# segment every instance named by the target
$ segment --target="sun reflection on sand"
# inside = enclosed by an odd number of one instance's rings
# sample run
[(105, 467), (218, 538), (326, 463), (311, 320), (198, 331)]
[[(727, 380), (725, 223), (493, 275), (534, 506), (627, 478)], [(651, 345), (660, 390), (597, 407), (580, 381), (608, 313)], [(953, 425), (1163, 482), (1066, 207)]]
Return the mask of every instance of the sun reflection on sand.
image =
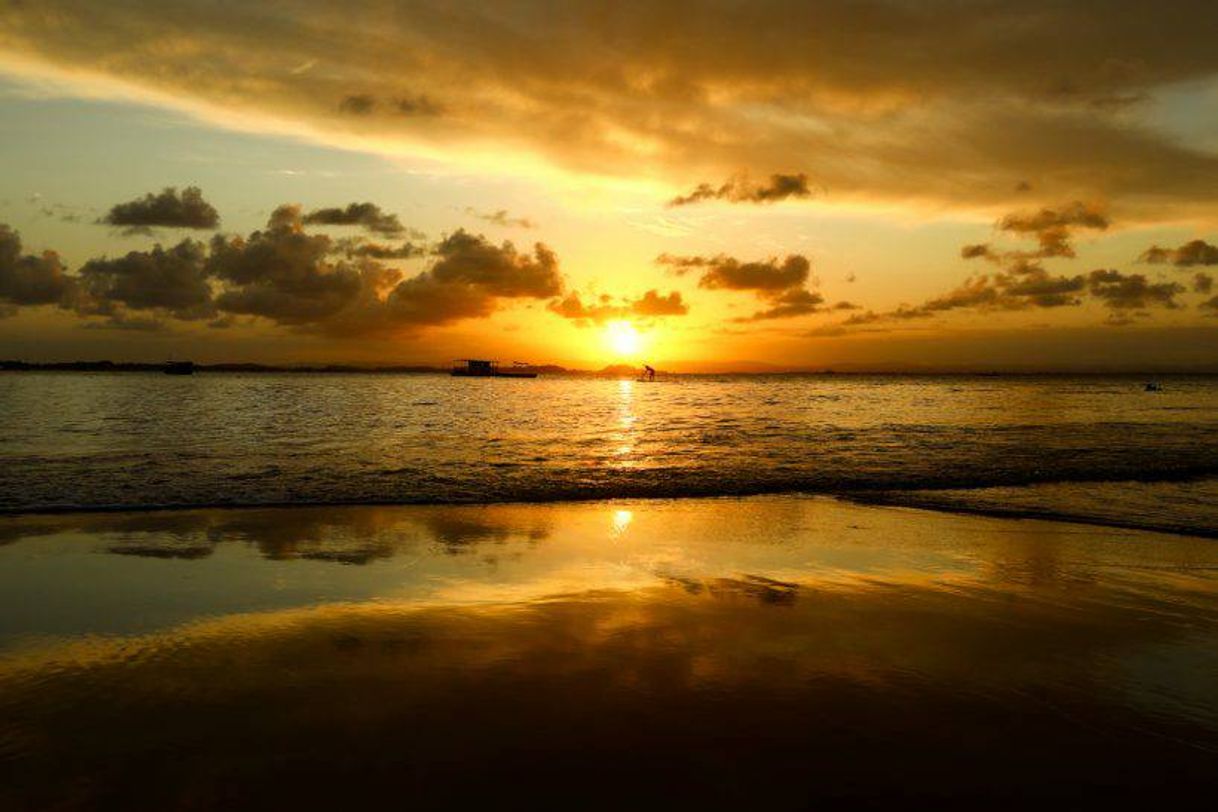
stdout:
[(612, 523), (612, 532), (615, 537), (621, 536), (628, 530), (630, 525), (633, 520), (633, 512), (629, 510), (624, 510), (620, 509), (613, 512)]

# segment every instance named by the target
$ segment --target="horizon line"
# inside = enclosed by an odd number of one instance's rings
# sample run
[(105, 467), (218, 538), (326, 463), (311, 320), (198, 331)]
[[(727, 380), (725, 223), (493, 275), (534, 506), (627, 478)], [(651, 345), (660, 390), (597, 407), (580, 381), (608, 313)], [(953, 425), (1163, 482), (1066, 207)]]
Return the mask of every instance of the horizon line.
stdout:
[[(658, 373), (669, 376), (731, 375), (740, 376), (836, 375), (981, 376), (1071, 376), (1218, 375), (1218, 364), (1202, 364), (1190, 367), (1177, 366), (1131, 368), (973, 367), (924, 367), (874, 365), (847, 365), (815, 367), (733, 368), (729, 366), (719, 369), (657, 369)], [(301, 362), (297, 363), (225, 362), (193, 362), (195, 371), (229, 372), (238, 373), (280, 372), (300, 374), (355, 373), (376, 374), (432, 374), (447, 373), (451, 366), (422, 363), (382, 364)], [(17, 359), (2, 359), (0, 363), (0, 372), (47, 371), (72, 372), (137, 372), (162, 371), (166, 362), (96, 360), (48, 361), (25, 361)], [(641, 365), (620, 363), (597, 368), (568, 367), (560, 364), (522, 364), (523, 368), (553, 375), (619, 377), (636, 372)]]

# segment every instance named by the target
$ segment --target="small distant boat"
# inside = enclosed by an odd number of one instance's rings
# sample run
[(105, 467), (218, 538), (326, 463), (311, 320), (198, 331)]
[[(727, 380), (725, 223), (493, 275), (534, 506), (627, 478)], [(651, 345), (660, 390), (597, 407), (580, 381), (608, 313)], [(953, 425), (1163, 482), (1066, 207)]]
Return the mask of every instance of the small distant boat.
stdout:
[(512, 378), (537, 378), (537, 372), (528, 370), (527, 365), (520, 362), (514, 362), (512, 367), (507, 369), (501, 368), (498, 362), (488, 360), (470, 359), (461, 359), (455, 361), (450, 374), (457, 377), (489, 377)]
[(173, 375), (192, 375), (195, 370), (195, 364), (191, 361), (172, 361), (166, 361), (162, 371), (164, 374)]
[(1162, 386), (1157, 382), (1152, 381), (1146, 383), (1144, 387), (1144, 391), (1149, 392), (1162, 392)]

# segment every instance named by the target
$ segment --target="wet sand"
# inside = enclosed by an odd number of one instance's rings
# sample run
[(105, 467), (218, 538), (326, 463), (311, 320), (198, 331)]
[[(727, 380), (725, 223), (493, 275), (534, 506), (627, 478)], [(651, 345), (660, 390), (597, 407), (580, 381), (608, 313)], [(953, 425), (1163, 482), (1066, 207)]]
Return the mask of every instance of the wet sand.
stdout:
[(516, 806), (609, 807), (662, 801), (712, 807), (840, 801), (1085, 805), (1100, 799), (1155, 802), (1204, 797), (1218, 787), (1218, 549), (1213, 540), (1032, 520), (1009, 520), (843, 503), (823, 498), (765, 498), (470, 507), (334, 508), (0, 517), (0, 808), (310, 808), (385, 803), (432, 807), (470, 801)]

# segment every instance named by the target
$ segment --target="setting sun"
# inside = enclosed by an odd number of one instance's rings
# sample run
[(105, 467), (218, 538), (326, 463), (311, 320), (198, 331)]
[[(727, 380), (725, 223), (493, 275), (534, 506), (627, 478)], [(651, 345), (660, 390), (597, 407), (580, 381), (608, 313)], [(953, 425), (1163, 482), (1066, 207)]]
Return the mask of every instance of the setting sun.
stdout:
[(606, 326), (605, 335), (605, 341), (615, 354), (622, 357), (633, 357), (641, 350), (642, 338), (639, 332), (629, 321), (613, 321)]

